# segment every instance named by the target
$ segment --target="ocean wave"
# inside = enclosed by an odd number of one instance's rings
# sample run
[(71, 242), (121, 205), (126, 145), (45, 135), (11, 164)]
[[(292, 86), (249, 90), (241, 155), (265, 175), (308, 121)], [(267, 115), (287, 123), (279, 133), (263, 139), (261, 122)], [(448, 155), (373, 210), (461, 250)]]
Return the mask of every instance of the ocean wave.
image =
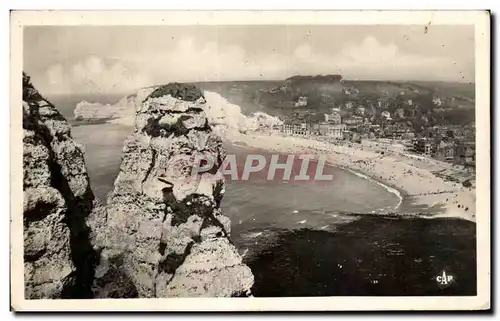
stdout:
[(249, 232), (251, 233), (247, 233), (241, 236), (244, 238), (255, 238), (260, 236), (264, 233), (262, 232)]
[(403, 197), (400, 192), (396, 189), (379, 181), (359, 172), (353, 170), (346, 167), (342, 167), (342, 169), (346, 170), (351, 173), (359, 177), (375, 183), (387, 190), (389, 192), (397, 196), (399, 201), (398, 200), (398, 204), (392, 209), (394, 210), (398, 209), (401, 204), (402, 204), (403, 198)]

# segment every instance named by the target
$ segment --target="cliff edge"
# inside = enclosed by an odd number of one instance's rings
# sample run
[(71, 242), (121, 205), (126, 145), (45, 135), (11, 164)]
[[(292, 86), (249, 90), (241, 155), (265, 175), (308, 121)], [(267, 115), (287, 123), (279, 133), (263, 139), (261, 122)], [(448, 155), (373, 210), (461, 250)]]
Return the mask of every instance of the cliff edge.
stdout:
[[(206, 101), (200, 90), (190, 85), (174, 83), (156, 88), (137, 108), (134, 132), (125, 140), (120, 170), (108, 199), (105, 217), (99, 217), (102, 221), (95, 223), (98, 228), (94, 239), (95, 247), (100, 253), (100, 261), (96, 271), (93, 291), (96, 297), (192, 297), (196, 296), (211, 297), (221, 296), (226, 297), (248, 295), (254, 281), (253, 275), (229, 239), (231, 221), (221, 213), (220, 204), (225, 188), (224, 177), (216, 172), (226, 157), (220, 138), (212, 132), (205, 113)], [(199, 154), (215, 160), (213, 169), (193, 176), (190, 170), (195, 166)]]
[(23, 73), (23, 193), (24, 261), (25, 297), (29, 299), (80, 298), (90, 298), (96, 255), (91, 246), (89, 238), (90, 230), (86, 221), (90, 213), (99, 206), (94, 199), (85, 165), (82, 147), (72, 139), (70, 127), (64, 118), (51, 103), (44, 99), (32, 85), (28, 76)]

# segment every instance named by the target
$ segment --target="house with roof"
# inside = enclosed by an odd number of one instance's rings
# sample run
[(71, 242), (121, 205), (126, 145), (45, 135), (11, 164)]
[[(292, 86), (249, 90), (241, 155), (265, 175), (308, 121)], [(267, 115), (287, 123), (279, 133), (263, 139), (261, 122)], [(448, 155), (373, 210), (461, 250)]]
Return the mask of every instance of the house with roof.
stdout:
[(455, 144), (452, 142), (447, 142), (443, 140), (441, 140), (441, 141), (438, 145), (436, 151), (436, 157), (438, 160), (445, 161), (453, 161), (455, 158)]

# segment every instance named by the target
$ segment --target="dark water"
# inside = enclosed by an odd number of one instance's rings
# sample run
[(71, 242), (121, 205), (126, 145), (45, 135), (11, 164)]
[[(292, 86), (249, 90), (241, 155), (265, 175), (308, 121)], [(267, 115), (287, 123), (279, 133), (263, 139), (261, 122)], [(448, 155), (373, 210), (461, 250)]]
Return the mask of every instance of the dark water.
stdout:
[[(475, 223), (457, 219), (414, 219), (394, 218), (372, 215), (364, 215), (349, 223), (341, 225), (335, 233), (315, 230), (302, 230), (292, 231), (279, 229), (270, 231), (267, 236), (263, 236), (247, 255), (245, 260), (255, 274), (254, 296), (344, 296), (459, 295), (476, 295), (476, 276)], [(453, 281), (447, 285), (440, 284), (435, 278), (444, 271), (453, 277)]]
[(72, 136), (76, 141), (84, 146), (86, 166), (88, 171), (93, 192), (100, 200), (105, 201), (107, 195), (111, 190), (115, 179), (119, 171), (124, 140), (131, 131), (130, 127), (117, 124), (97, 124), (93, 125), (72, 126)]
[[(379, 185), (336, 167), (326, 166), (322, 174), (334, 176), (331, 181), (282, 181), (282, 172), (277, 173), (274, 180), (266, 180), (267, 175), (266, 167), (260, 177), (251, 178), (247, 181), (239, 180), (235, 181), (227, 180), (226, 192), (221, 204), (224, 214), (231, 218), (234, 238), (252, 236), (256, 230), (264, 230), (268, 228), (299, 229), (304, 228), (333, 229), (337, 223), (346, 221), (343, 212), (387, 212), (398, 204), (399, 198)], [(243, 159), (248, 154), (260, 154), (269, 160), (271, 153), (232, 146), (226, 146), (227, 154), (235, 154), (238, 159)], [(287, 157), (283, 157), (279, 161), (284, 162)]]

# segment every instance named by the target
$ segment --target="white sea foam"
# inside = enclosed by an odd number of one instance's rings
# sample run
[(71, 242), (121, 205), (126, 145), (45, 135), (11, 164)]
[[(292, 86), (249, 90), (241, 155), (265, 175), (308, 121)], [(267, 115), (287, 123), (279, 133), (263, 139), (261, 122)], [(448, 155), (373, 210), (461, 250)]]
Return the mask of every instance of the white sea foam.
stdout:
[(247, 234), (243, 236), (246, 238), (255, 238), (263, 234), (263, 232), (253, 232), (249, 233), (247, 233)]
[(398, 203), (393, 209), (394, 210), (398, 209), (401, 204), (403, 200), (403, 198), (401, 194), (398, 190), (387, 185), (368, 176), (350, 169), (346, 167), (342, 167), (342, 168), (359, 177), (370, 181), (375, 183), (384, 188), (389, 192), (397, 196), (399, 200)]

